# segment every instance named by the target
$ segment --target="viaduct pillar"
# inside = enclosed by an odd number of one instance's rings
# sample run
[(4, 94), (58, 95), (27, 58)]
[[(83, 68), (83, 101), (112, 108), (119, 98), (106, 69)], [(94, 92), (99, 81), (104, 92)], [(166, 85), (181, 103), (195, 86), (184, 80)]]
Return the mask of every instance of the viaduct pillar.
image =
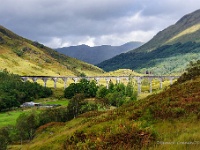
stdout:
[(163, 79), (162, 78), (158, 79), (160, 80), (160, 89), (162, 89), (162, 83)]
[(98, 86), (99, 84), (99, 82), (100, 78), (96, 77), (98, 78), (94, 78), (97, 83)]
[(42, 79), (44, 83), (44, 87), (46, 87), (46, 84), (48, 80), (49, 79), (45, 77), (43, 78)]
[(106, 86), (108, 90), (109, 87), (109, 84), (110, 78), (105, 78), (106, 82)]
[(150, 86), (149, 92), (152, 93), (152, 78), (149, 78), (149, 82)]
[(67, 79), (69, 78), (64, 78), (66, 77), (62, 78), (62, 79), (64, 82), (64, 90), (67, 86)]
[(141, 92), (141, 82), (142, 78), (141, 77), (137, 77), (138, 90), (138, 96)]
[(53, 77), (52, 79), (54, 82), (54, 88), (58, 87), (56, 86), (58, 78), (57, 77)]

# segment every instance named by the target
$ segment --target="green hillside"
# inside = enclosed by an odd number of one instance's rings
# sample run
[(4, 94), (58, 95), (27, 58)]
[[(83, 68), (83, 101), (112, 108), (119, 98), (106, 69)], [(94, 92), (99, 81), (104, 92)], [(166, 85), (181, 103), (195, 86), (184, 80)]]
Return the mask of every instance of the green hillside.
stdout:
[(103, 70), (99, 69), (100, 68), (94, 66), (78, 60), (61, 54), (37, 42), (31, 41), (17, 35), (5, 28), (1, 26), (0, 27), (0, 70), (6, 69), (10, 72), (21, 75), (45, 75), (49, 76), (70, 75), (75, 75), (77, 76), (83, 73), (87, 75), (92, 75), (99, 74), (103, 73)]
[(200, 52), (199, 50), (200, 34), (200, 10), (198, 10), (181, 18), (176, 24), (169, 27), (160, 32), (148, 42), (142, 46), (136, 49), (123, 54), (122, 54), (98, 64), (99, 67), (107, 71), (113, 70), (121, 68), (127, 68), (135, 70), (140, 72), (144, 72), (146, 70), (150, 70), (156, 74), (181, 74), (185, 68), (188, 64), (188, 60), (198, 60)]
[(44, 149), (42, 150), (51, 149), (108, 149), (139, 149), (162, 150), (168, 149), (172, 150), (183, 149), (199, 150), (200, 132), (199, 122), (200, 116), (199, 110), (200, 106), (200, 86), (199, 88), (200, 80), (200, 61), (196, 63), (191, 63), (191, 67), (187, 71), (187, 72), (180, 77), (175, 84), (161, 93), (152, 95), (142, 100), (135, 101), (113, 110), (108, 111), (90, 112), (83, 114), (68, 122), (64, 123), (52, 123), (42, 126), (37, 130), (35, 138), (29, 143), (22, 146), (13, 145), (9, 149)]
[(138, 72), (145, 73), (147, 69), (148, 70), (152, 72), (153, 74), (158, 75), (162, 75), (179, 74), (183, 73), (189, 62), (192, 61), (200, 59), (200, 43), (193, 42), (179, 43), (181, 42), (170, 45), (165, 45), (158, 48), (153, 51), (147, 53), (147, 52), (130, 53), (126, 53), (119, 55), (116, 57), (110, 60), (108, 60), (98, 65), (101, 67), (105, 69), (106, 70), (114, 70), (120, 68), (129, 68), (135, 70)]

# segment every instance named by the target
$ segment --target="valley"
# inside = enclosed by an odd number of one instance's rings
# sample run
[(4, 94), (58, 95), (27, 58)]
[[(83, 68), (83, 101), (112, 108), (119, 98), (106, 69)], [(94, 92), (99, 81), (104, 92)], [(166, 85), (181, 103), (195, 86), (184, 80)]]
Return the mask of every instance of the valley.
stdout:
[[(199, 36), (200, 30), (199, 26), (200, 22), (200, 9), (184, 16), (175, 24), (161, 31), (148, 42), (133, 50), (122, 51), (111, 58), (107, 58), (102, 62), (88, 53), (84, 53), (93, 60), (92, 64), (82, 61), (60, 53), (36, 41), (31, 41), (16, 34), (0, 25), (0, 128), (0, 150), (4, 150), (8, 149), (13, 150), (49, 150), (98, 149), (108, 149), (163, 150), (167, 149), (172, 150), (182, 149), (191, 150), (198, 150), (200, 143), (200, 128), (199, 124), (200, 114), (200, 44)], [(22, 106), (23, 103), (32, 102), (38, 104), (33, 106)], [(85, 45), (78, 45), (79, 49), (83, 52)], [(101, 56), (99, 52), (94, 54)], [(104, 46), (100, 47), (103, 49), (108, 46)], [(96, 66), (93, 64), (100, 63)], [(78, 52), (82, 56), (82, 52)]]

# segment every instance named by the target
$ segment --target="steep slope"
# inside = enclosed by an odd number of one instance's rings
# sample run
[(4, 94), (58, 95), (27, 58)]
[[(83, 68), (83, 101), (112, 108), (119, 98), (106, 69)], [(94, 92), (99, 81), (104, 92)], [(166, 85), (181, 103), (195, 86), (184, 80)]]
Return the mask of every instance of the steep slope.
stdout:
[[(169, 27), (160, 32), (153, 38), (148, 42), (140, 47), (136, 49), (123, 54), (117, 56), (111, 59), (98, 64), (99, 67), (108, 70), (114, 70), (120, 68), (127, 68), (136, 70), (142, 72), (147, 69), (148, 69), (157, 74), (162, 73), (167, 74), (174, 73), (179, 74), (183, 71), (189, 60), (195, 60), (199, 59), (199, 55), (200, 53), (199, 49), (200, 35), (200, 10), (198, 10), (181, 18), (176, 24)], [(171, 64), (174, 67), (170, 67)], [(163, 70), (162, 68), (167, 68)], [(178, 64), (177, 62), (178, 59)]]
[(92, 112), (86, 113), (69, 122), (63, 123), (54, 123), (48, 124), (39, 128), (35, 138), (28, 144), (23, 146), (22, 149), (78, 149), (148, 149), (152, 150), (169, 149), (188, 149), (199, 150), (200, 131), (199, 133), (200, 128), (199, 123), (200, 115), (199, 111), (200, 105), (200, 61), (191, 65), (191, 67), (187, 73), (183, 74), (179, 80), (172, 86), (161, 93), (152, 95), (142, 100), (139, 100), (123, 106), (117, 109), (106, 112)]
[(0, 62), (1, 62), (0, 66), (0, 70), (6, 69), (11, 72), (14, 73), (21, 75), (45, 75), (49, 76), (58, 75), (80, 75), (81, 73), (85, 73), (86, 75), (99, 74), (103, 73), (103, 70), (100, 69), (94, 66), (78, 60), (61, 54), (37, 42), (34, 42), (26, 39), (17, 35), (5, 28), (1, 26), (0, 27)]
[(61, 48), (55, 50), (61, 53), (78, 59), (92, 64), (97, 64), (103, 61), (111, 58), (117, 55), (128, 51), (132, 49), (134, 49), (142, 45), (142, 43), (140, 42), (130, 42), (120, 46), (112, 46), (108, 45), (96, 46), (92, 47), (85, 45), (73, 46)]
[(177, 23), (171, 26), (170, 26), (162, 31), (161, 31), (154, 37), (148, 42), (134, 51), (135, 52), (146, 52), (150, 51), (167, 44), (173, 44), (179, 42), (184, 43), (190, 41), (196, 42), (200, 42), (200, 38), (199, 40), (200, 34), (200, 10), (198, 10), (194, 12), (186, 15), (181, 18)]

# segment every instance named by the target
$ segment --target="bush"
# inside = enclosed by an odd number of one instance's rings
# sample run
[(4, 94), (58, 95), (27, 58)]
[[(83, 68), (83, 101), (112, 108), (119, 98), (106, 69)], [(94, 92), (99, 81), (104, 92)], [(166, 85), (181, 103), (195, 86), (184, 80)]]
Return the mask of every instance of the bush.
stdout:
[(98, 90), (97, 89), (96, 97), (99, 98), (103, 98), (107, 95), (109, 91), (108, 90), (105, 86), (100, 86)]
[(39, 123), (38, 116), (36, 113), (26, 114), (24, 113), (20, 115), (17, 119), (16, 123), (16, 127), (18, 131), (18, 133), (21, 139), (21, 141), (24, 140), (28, 140), (26, 139), (32, 140), (37, 127), (39, 127)]
[(73, 83), (71, 84), (65, 89), (64, 94), (65, 97), (70, 99), (77, 94), (82, 94), (80, 93), (84, 94), (85, 97), (95, 97), (96, 95), (96, 91), (97, 93), (98, 88), (95, 81), (89, 81), (85, 79), (81, 79), (79, 83)]
[(4, 136), (0, 135), (0, 150), (7, 150), (7, 146), (8, 146), (7, 140)]
[(106, 97), (108, 100), (110, 105), (118, 107), (122, 105), (125, 101), (126, 97), (122, 92), (113, 92), (115, 93), (110, 93), (106, 95)]
[(1, 128), (0, 131), (0, 150), (6, 150), (9, 143), (10, 142), (9, 131), (7, 127), (3, 127), (5, 128)]
[(14, 49), (13, 52), (17, 54), (17, 56), (21, 57), (22, 55), (23, 57), (24, 51), (18, 49)]
[(35, 41), (31, 44), (39, 48), (45, 48), (45, 46), (44, 45), (39, 43), (40, 42)]
[(61, 107), (57, 108), (52, 108), (43, 110), (39, 115), (39, 124), (42, 125), (47, 124), (45, 123), (56, 122), (64, 122), (69, 120), (68, 113), (68, 111), (66, 107)]
[(190, 62), (190, 66), (186, 69), (186, 72), (182, 75), (181, 76), (177, 81), (175, 84), (178, 83), (182, 83), (188, 80), (194, 79), (196, 77), (200, 75), (200, 61), (199, 59), (196, 63)]
[(91, 111), (99, 110), (98, 109), (98, 105), (94, 103), (90, 103), (86, 102), (84, 103), (82, 103), (80, 110), (81, 114), (84, 113)]
[(69, 102), (67, 109), (68, 107), (68, 114), (70, 119), (77, 117), (81, 112), (81, 108), (83, 101), (85, 97), (84, 94), (76, 94)]

